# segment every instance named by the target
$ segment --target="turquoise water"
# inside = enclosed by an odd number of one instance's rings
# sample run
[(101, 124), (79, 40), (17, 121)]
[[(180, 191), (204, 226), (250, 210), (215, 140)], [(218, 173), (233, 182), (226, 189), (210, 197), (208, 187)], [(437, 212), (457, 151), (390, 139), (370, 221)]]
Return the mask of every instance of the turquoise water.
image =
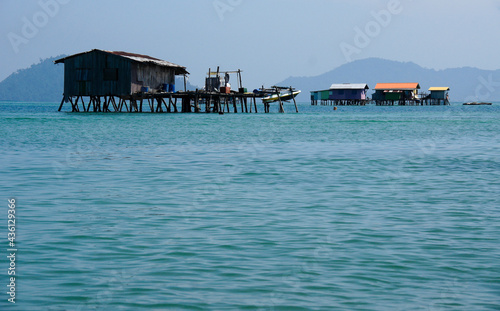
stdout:
[(301, 113), (270, 114), (78, 114), (56, 112), (58, 104), (0, 103), (1, 180), (3, 254), (7, 254), (7, 198), (17, 199), (16, 306), (7, 303), (7, 258), (0, 260), (1, 310), (449, 310), (500, 310), (500, 105), (473, 107), (341, 107), (335, 113), (331, 107), (300, 106)]

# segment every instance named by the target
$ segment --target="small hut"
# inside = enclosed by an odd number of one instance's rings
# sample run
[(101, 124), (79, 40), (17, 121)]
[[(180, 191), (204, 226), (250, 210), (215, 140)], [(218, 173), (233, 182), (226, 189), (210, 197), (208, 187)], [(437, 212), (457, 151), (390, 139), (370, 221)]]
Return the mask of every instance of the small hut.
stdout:
[(185, 67), (149, 56), (125, 52), (107, 51), (95, 49), (90, 51), (69, 56), (55, 61), (56, 64), (64, 63), (64, 97), (68, 98), (76, 96), (127, 96), (139, 93), (152, 93), (162, 91), (170, 92), (175, 91), (175, 75), (189, 75)]
[(429, 97), (431, 105), (439, 105), (443, 104), (444, 105), (448, 105), (449, 103), (449, 93), (448, 93), (450, 89), (449, 87), (432, 87), (428, 89), (430, 93)]
[(330, 90), (321, 90), (317, 91), (311, 91), (311, 103), (312, 105), (316, 105), (318, 104), (318, 100), (321, 104), (322, 105), (328, 105), (329, 101)]
[(448, 87), (431, 87), (430, 89), (429, 87), (430, 97), (432, 99), (446, 99), (448, 95), (448, 91), (451, 89)]

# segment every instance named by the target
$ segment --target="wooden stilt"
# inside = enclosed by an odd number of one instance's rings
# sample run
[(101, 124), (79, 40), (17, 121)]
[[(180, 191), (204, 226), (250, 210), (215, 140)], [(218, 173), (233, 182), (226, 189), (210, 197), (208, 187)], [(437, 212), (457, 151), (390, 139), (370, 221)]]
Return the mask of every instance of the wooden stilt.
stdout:
[(292, 95), (293, 101), (295, 106), (296, 112), (297, 113), (299, 112), (298, 109), (295, 97), (293, 95), (293, 89), (291, 85), (290, 87), (290, 91)]
[(97, 96), (96, 99), (96, 104), (98, 112), (102, 112), (101, 105), (101, 100), (100, 96)]
[(207, 100), (205, 107), (205, 112), (208, 113), (210, 112), (211, 108), (212, 97), (211, 94)]
[(77, 96), (76, 98), (75, 105), (77, 111), (79, 112), (79, 108), (78, 104), (80, 97), (81, 96)]
[(71, 103), (72, 108), (72, 112), (76, 112), (76, 109), (73, 102), (72, 97), (70, 97), (68, 98), (70, 103)]
[[(129, 112), (129, 107), (130, 105), (130, 111), (131, 109), (131, 100), (129, 100), (129, 104), (128, 106), (126, 101), (127, 100), (123, 99), (122, 105), (124, 105), (126, 109), (126, 112)], [(123, 109), (123, 106), (122, 107)], [(121, 109), (120, 110), (121, 112)]]
[(164, 98), (160, 98), (162, 103), (165, 108), (165, 111), (169, 113), (170, 113), (170, 109), (166, 102)]
[(114, 108), (114, 112), (118, 112), (118, 110), (119, 110), (115, 100), (114, 96), (111, 97), (113, 108)]
[(65, 100), (66, 99), (64, 95), (63, 94), (63, 99), (61, 101), (60, 105), (58, 109), (58, 111), (62, 111), (61, 110), (64, 104)]
[(109, 112), (108, 106), (109, 102), (108, 104), (108, 100), (107, 96), (104, 96), (103, 108), (103, 112)]
[(155, 112), (154, 107), (154, 100), (153, 98), (149, 99), (148, 97), (147, 102), (148, 100), (148, 105), (150, 109), (150, 112), (153, 113)]
[(199, 101), (199, 96), (198, 92), (197, 92), (194, 99), (194, 103), (195, 113), (199, 113), (200, 112)]
[(81, 98), (83, 109), (84, 112), (88, 112), (86, 108), (86, 104), (85, 104), (83, 96)]
[(284, 109), (282, 99), (281, 101), (280, 91), (277, 87), (276, 90), (277, 94), (280, 107), (280, 113), (284, 113)]

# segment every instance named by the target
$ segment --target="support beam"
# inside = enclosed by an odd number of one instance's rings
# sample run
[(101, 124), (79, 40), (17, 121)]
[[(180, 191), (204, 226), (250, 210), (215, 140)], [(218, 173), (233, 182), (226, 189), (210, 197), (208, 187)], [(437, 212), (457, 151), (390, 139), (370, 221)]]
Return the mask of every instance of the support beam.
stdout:
[(60, 112), (64, 104), (66, 97), (65, 98), (64, 94), (59, 107), (58, 110)]
[(292, 86), (290, 86), (290, 90), (294, 104), (295, 105), (296, 113), (300, 112), (298, 110), (298, 109), (295, 97), (293, 95), (293, 90)]

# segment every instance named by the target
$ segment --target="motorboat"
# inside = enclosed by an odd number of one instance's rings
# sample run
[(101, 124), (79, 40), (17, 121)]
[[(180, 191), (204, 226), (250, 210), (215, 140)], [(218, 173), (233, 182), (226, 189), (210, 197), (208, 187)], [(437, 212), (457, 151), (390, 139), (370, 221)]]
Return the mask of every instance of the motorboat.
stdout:
[(287, 88), (274, 88), (276, 89), (271, 89), (263, 90), (261, 91), (267, 95), (261, 99), (265, 103), (271, 103), (279, 101), (289, 101), (293, 99), (301, 93), (301, 92), (302, 91), (293, 89)]

